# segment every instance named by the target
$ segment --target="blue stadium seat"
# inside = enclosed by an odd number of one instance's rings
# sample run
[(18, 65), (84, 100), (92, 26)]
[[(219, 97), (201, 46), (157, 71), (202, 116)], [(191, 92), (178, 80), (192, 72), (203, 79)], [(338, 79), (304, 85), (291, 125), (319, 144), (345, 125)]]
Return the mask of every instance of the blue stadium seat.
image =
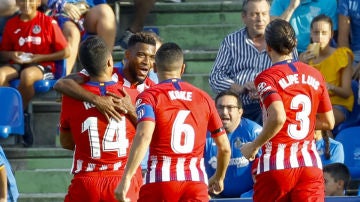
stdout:
[[(52, 79), (40, 80), (35, 82), (34, 84), (34, 88), (36, 93), (44, 93), (50, 91), (53, 87), (57, 80), (65, 76), (66, 76), (66, 64), (65, 60), (58, 60), (60, 61), (56, 61), (56, 71), (54, 77), (56, 78)], [(20, 79), (15, 79), (11, 81), (10, 82), (10, 86), (16, 88), (17, 88), (20, 82)]]
[(357, 127), (351, 127), (341, 130), (335, 138), (335, 139), (343, 144), (344, 151), (345, 157), (344, 164), (349, 168), (352, 179), (360, 179), (360, 136), (359, 132), (360, 130), (360, 126), (355, 126)]
[(360, 126), (360, 103), (358, 103), (358, 97), (359, 99), (358, 91), (359, 85), (358, 81), (354, 80), (352, 80), (352, 89), (354, 96), (354, 103), (352, 111), (349, 118), (344, 122), (340, 124), (332, 131), (335, 136), (342, 130), (346, 129), (346, 128), (354, 126)]
[(10, 134), (23, 135), (24, 133), (24, 120), (22, 98), (20, 94), (16, 89), (9, 87), (0, 87), (0, 137), (3, 138), (7, 138)]

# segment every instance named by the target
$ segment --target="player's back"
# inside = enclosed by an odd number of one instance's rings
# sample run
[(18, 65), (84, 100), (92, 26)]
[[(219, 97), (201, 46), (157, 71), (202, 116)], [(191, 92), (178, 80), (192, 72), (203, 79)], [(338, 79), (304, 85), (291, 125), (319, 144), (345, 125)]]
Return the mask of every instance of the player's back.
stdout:
[(314, 141), (314, 132), (317, 112), (325, 112), (331, 109), (331, 104), (329, 100), (324, 80), (320, 72), (312, 67), (300, 62), (289, 63), (277, 64), (261, 73), (255, 80), (262, 99), (262, 104), (268, 106), (270, 105), (273, 99), (267, 99), (275, 90), (281, 98), (286, 114), (286, 120), (282, 128), (265, 146), (265, 153), (270, 154), (267, 161), (269, 161), (263, 169), (266, 170), (306, 166), (312, 166), (321, 167), (321, 163), (317, 154)]
[[(116, 170), (123, 169), (126, 163), (130, 145), (135, 134), (135, 127), (125, 116), (118, 123), (114, 120), (108, 121), (103, 114), (98, 111), (94, 105), (86, 102), (80, 101), (64, 96), (63, 104), (67, 106), (68, 111), (66, 116), (70, 125), (71, 132), (73, 135), (76, 146), (74, 154), (73, 173), (109, 170)], [(123, 87), (115, 82), (108, 82), (103, 85), (95, 82), (88, 82), (82, 86), (87, 90), (98, 95), (105, 95), (105, 92), (111, 92), (121, 97), (123, 96), (119, 91)]]
[[(147, 182), (152, 181), (186, 180), (205, 181), (206, 177), (203, 162), (203, 154), (207, 130), (212, 131), (221, 127), (217, 121), (221, 122), (217, 114), (214, 103), (210, 96), (203, 91), (189, 84), (178, 79), (172, 79), (161, 83), (146, 90), (138, 96), (137, 105), (151, 105), (154, 112), (154, 117), (146, 117), (143, 119), (155, 119), (155, 128), (150, 146), (149, 171), (151, 177), (152, 173), (156, 179), (151, 179), (147, 178)], [(164, 175), (165, 170), (169, 170), (168, 176)], [(138, 114), (140, 122), (142, 118), (138, 110)], [(196, 174), (191, 173), (196, 170)]]

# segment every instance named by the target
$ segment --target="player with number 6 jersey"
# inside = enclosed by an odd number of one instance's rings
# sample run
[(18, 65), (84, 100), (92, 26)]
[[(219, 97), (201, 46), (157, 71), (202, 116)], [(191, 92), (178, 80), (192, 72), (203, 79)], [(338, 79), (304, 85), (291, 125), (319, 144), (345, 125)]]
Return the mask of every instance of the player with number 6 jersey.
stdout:
[(322, 166), (320, 158), (317, 152), (314, 137), (314, 129), (331, 130), (334, 126), (334, 117), (330, 100), (324, 79), (320, 72), (308, 65), (295, 60), (291, 57), (291, 52), (296, 46), (295, 32), (289, 23), (283, 20), (277, 19), (268, 24), (265, 33), (265, 38), (267, 45), (267, 51), (272, 61), (273, 65), (268, 69), (259, 74), (255, 79), (255, 85), (259, 94), (264, 118), (263, 129), (255, 140), (242, 146), (241, 151), (248, 159), (253, 160), (258, 150), (262, 147), (262, 151), (257, 168), (256, 181), (254, 187), (254, 201), (301, 201), (324, 202), (324, 182), (322, 174)]
[(135, 137), (122, 180), (116, 191), (119, 201), (124, 201), (130, 179), (145, 154), (148, 147), (150, 145), (148, 165), (145, 177), (145, 183), (140, 190), (139, 201), (208, 201), (208, 180), (204, 165), (203, 155), (207, 131), (211, 131), (219, 150), (217, 171), (209, 181), (209, 191), (219, 193), (223, 188), (223, 181), (230, 157), (230, 146), (220, 118), (215, 107), (214, 102), (208, 94), (188, 83), (181, 80), (181, 76), (184, 71), (183, 54), (179, 46), (173, 43), (164, 43), (157, 52), (155, 59), (155, 66), (160, 83), (146, 90), (139, 95), (136, 101), (138, 121)]

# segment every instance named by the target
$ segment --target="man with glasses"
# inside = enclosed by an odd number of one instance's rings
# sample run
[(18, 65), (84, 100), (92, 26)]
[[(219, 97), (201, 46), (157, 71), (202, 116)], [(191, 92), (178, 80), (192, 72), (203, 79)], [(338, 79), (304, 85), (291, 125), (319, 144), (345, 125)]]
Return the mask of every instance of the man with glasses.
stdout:
[[(240, 195), (252, 189), (253, 183), (251, 172), (252, 161), (251, 163), (244, 157), (240, 151), (240, 147), (247, 142), (252, 142), (258, 135), (262, 129), (262, 127), (256, 123), (246, 118), (242, 118), (243, 110), (241, 101), (237, 93), (230, 91), (224, 91), (218, 94), (215, 99), (216, 106), (229, 140), (231, 149), (231, 156), (230, 161), (224, 181), (224, 190), (216, 197), (229, 198), (240, 197)], [(205, 166), (208, 176), (211, 176), (215, 173), (217, 160), (217, 148), (213, 139), (211, 138), (209, 132), (207, 138), (204, 155), (205, 161)]]

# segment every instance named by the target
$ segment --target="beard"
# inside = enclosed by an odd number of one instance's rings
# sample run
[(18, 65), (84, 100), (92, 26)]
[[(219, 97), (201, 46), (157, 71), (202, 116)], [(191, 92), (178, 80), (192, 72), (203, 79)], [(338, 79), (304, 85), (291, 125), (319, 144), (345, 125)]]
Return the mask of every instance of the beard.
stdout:
[(131, 78), (133, 81), (139, 83), (137, 84), (142, 84), (145, 80), (147, 76), (143, 79), (138, 76), (134, 66), (130, 68), (129, 67), (129, 71), (132, 78)]

